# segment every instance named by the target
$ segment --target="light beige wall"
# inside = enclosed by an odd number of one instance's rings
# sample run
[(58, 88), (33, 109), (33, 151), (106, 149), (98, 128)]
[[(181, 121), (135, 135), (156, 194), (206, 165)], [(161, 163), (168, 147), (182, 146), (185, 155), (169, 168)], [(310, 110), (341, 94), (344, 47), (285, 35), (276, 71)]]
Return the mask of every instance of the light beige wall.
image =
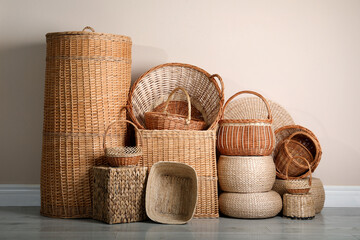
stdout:
[(122, 1), (116, 0), (90, 1), (86, 0), (36, 1), (0, 0), (0, 128), (1, 132), (0, 147), (0, 183), (39, 183), (40, 171), (42, 119), (45, 58), (45, 32), (79, 30), (88, 24), (100, 32), (130, 35), (133, 41), (133, 80), (153, 65), (168, 62), (183, 62), (197, 65), (212, 73), (219, 73), (225, 81), (227, 98), (237, 91), (247, 89), (256, 90), (287, 108), (298, 124), (308, 127), (316, 133), (321, 142), (324, 151), (323, 158), (316, 174), (327, 185), (360, 185), (360, 112), (360, 1), (356, 0), (282, 0), (269, 1), (191, 0)]

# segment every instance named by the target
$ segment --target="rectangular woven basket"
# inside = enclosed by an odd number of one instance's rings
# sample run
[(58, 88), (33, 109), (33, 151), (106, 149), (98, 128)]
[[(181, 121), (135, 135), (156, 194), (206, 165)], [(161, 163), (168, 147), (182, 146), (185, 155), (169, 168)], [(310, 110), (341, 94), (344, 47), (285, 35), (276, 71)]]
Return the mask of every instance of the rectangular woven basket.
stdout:
[(140, 130), (143, 140), (143, 156), (138, 165), (141, 166), (150, 167), (155, 163), (161, 161), (169, 161), (185, 163), (193, 167), (197, 173), (198, 177), (198, 200), (194, 217), (199, 218), (215, 218), (219, 217), (218, 202), (217, 174), (216, 161), (216, 130), (198, 131), (164, 130), (145, 130), (144, 129)]

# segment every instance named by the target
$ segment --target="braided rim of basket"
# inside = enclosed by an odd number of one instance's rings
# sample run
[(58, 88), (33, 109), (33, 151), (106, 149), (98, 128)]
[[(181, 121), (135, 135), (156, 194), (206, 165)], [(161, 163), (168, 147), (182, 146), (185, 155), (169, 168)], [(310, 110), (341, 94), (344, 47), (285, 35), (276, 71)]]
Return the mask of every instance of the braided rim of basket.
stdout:
[[(54, 32), (48, 33), (47, 32), (46, 37), (54, 37), (68, 35), (74, 35), (93, 36), (99, 36), (107, 38), (115, 38), (123, 41), (127, 41), (131, 42), (131, 38), (127, 36), (121, 35), (112, 34), (95, 32), (94, 28), (93, 28), (89, 26), (85, 26), (82, 31), (74, 31), (58, 32)], [(85, 31), (88, 30), (90, 31)]]
[[(219, 94), (220, 102), (220, 108), (217, 116), (213, 123), (212, 123), (208, 129), (210, 130), (215, 129), (222, 115), (222, 106), (224, 102), (224, 84), (222, 78), (217, 74), (210, 75), (209, 73), (202, 69), (193, 65), (181, 63), (166, 63), (152, 68), (139, 77), (134, 83), (129, 93), (129, 95), (127, 103), (127, 109), (130, 117), (140, 130), (141, 129), (145, 129), (145, 127), (144, 126), (140, 124), (135, 115), (133, 112), (132, 103), (132, 97), (135, 90), (140, 81), (146, 76), (152, 72), (160, 68), (173, 66), (176, 67), (180, 67), (191, 68), (196, 70), (202, 73), (206, 76), (207, 76), (210, 82), (214, 85), (216, 89)], [(217, 84), (217, 80), (220, 84), (220, 88), (218, 82)]]
[(123, 147), (124, 153), (124, 155), (120, 156), (108, 156), (111, 157), (134, 157), (140, 155), (142, 152), (142, 136), (139, 130), (133, 122), (126, 120), (119, 119), (121, 120), (116, 120), (111, 123), (110, 123), (105, 132), (103, 143), (103, 145), (104, 151), (106, 156), (107, 154), (106, 139), (108, 131), (109, 131), (111, 126), (112, 126), (116, 123), (123, 122), (125, 122), (132, 125), (133, 126), (140, 137), (140, 140), (139, 142), (137, 138), (136, 141), (136, 146), (134, 147)]
[[(192, 122), (205, 122), (199, 119), (191, 118), (191, 100), (189, 95), (185, 89), (181, 87), (176, 87), (171, 93), (165, 103), (165, 106), (163, 112), (148, 112), (153, 115), (154, 115), (180, 118), (181, 119), (185, 119), (185, 124), (188, 125)], [(184, 94), (186, 97), (187, 102), (188, 106), (188, 116), (186, 116), (178, 114), (172, 114), (167, 112), (167, 110), (168, 106), (174, 95), (178, 90), (181, 90)]]
[(288, 191), (295, 190), (303, 190), (304, 193), (308, 192), (310, 190), (312, 183), (312, 173), (311, 166), (308, 160), (301, 156), (294, 156), (296, 157), (291, 157), (291, 158), (288, 162), (286, 166), (286, 172), (285, 174), (287, 183), (289, 183), (299, 181), (299, 179), (289, 179), (288, 172), (289, 167), (291, 162), (295, 159), (302, 159), (308, 166), (309, 171), (310, 175), (309, 180), (309, 187), (307, 188), (296, 188), (298, 189), (293, 188), (289, 188), (289, 186), (287, 184), (285, 185)]
[[(322, 150), (319, 141), (315, 135), (312, 131), (302, 126), (298, 125), (290, 125), (279, 128), (275, 131), (275, 135), (276, 139), (277, 139), (276, 135), (286, 130), (297, 130), (297, 132), (300, 132), (309, 134), (315, 140), (314, 143), (317, 150), (316, 155), (314, 158), (314, 161), (312, 165), (312, 172), (314, 172), (320, 162), (322, 154)], [(289, 179), (293, 179), (304, 178), (308, 176), (309, 176), (309, 171), (305, 173), (304, 174), (297, 177), (289, 177)], [(286, 179), (286, 175), (278, 171), (278, 168), (276, 174), (278, 178), (282, 179)], [(276, 144), (280, 147), (281, 145), (286, 138), (282, 140), (281, 140), (280, 144)], [(277, 146), (275, 148), (275, 153), (276, 155)]]
[[(243, 91), (241, 91), (235, 94), (231, 97), (228, 99), (223, 108), (222, 117), (222, 118), (219, 123), (221, 124), (224, 123), (269, 123), (271, 124), (273, 120), (269, 104), (267, 100), (260, 94), (256, 92), (247, 90)], [(235, 98), (242, 94), (252, 94), (260, 98), (264, 103), (267, 109), (268, 113), (268, 118), (266, 119), (224, 119), (224, 116), (225, 110), (229, 103)]]

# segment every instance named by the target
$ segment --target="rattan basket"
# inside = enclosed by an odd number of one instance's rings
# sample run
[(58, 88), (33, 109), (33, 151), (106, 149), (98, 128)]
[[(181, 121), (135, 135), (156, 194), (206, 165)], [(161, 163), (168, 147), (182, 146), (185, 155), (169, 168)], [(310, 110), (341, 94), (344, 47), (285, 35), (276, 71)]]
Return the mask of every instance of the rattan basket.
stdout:
[[(154, 130), (202, 130), (206, 128), (207, 124), (203, 120), (197, 119), (192, 118), (191, 111), (192, 113), (191, 105), (191, 101), (190, 97), (185, 89), (181, 87), (176, 87), (171, 93), (165, 104), (164, 110), (161, 112), (145, 112), (145, 124), (147, 129)], [(174, 95), (178, 90), (182, 91), (186, 97), (187, 101), (187, 115), (174, 114), (166, 111), (171, 100)]]
[(150, 219), (156, 222), (168, 224), (182, 224), (186, 223), (192, 219), (194, 215), (197, 199), (198, 186), (197, 185), (197, 177), (195, 169), (187, 164), (172, 162), (159, 162), (154, 164), (150, 171), (148, 182), (146, 189), (146, 213)]
[[(315, 160), (320, 158), (316, 155), (320, 152), (316, 150), (315, 156), (313, 155), (307, 147), (302, 143), (306, 143), (308, 145), (317, 145), (316, 140), (309, 134), (305, 132), (295, 132), (278, 144), (279, 148), (274, 160), (276, 167), (278, 173), (285, 174), (285, 179), (292, 179), (303, 178), (311, 174), (307, 161), (310, 165), (311, 170), (316, 164)], [(288, 175), (286, 175), (286, 171), (288, 171)]]
[(286, 185), (285, 185), (288, 192), (288, 193), (293, 194), (305, 194), (309, 192), (311, 187), (312, 181), (311, 167), (310, 164), (305, 158), (297, 156), (299, 157), (296, 158), (299, 158), (303, 160), (308, 165), (308, 169), (310, 173), (310, 177), (307, 179), (288, 179), (288, 171), (290, 164), (293, 161), (289, 161), (286, 168), (286, 179), (287, 177)]
[[(129, 114), (133, 122), (142, 130), (145, 126), (145, 112), (152, 112), (154, 108), (166, 101), (173, 90), (177, 87), (181, 87), (185, 89), (191, 98), (191, 103), (201, 112), (208, 129), (213, 129), (217, 124), (221, 114), (221, 109), (224, 100), (223, 87), (223, 83), (221, 77), (216, 74), (211, 75), (202, 69), (192, 65), (179, 63), (168, 63), (152, 68), (137, 79), (132, 88), (128, 100)], [(175, 95), (172, 101), (186, 101), (182, 95)], [(221, 90), (217, 83), (216, 78), (220, 82)]]
[(267, 218), (276, 216), (280, 212), (282, 208), (282, 200), (279, 194), (273, 191), (257, 193), (225, 193), (220, 194), (219, 201), (220, 211), (225, 215), (236, 218)]
[[(47, 42), (44, 111), (43, 138), (41, 168), (41, 215), (64, 218), (87, 218), (92, 216), (92, 201), (91, 170), (93, 166), (100, 165), (105, 162), (102, 144), (106, 126), (116, 119), (125, 119), (126, 113), (119, 114), (118, 110), (126, 105), (131, 79), (131, 38), (124, 36), (85, 31), (92, 28), (86, 28), (82, 31), (73, 32), (48, 33), (45, 38)], [(121, 124), (114, 128), (112, 136), (108, 136), (108, 141), (121, 145), (126, 141), (118, 136), (124, 136), (126, 132), (126, 124)]]
[(220, 187), (223, 191), (230, 192), (246, 193), (259, 192), (265, 192), (271, 190), (275, 181), (276, 173), (275, 167), (272, 156), (229, 156), (221, 155), (218, 161), (218, 171), (219, 183)]
[(313, 219), (315, 216), (315, 208), (313, 199), (311, 195), (312, 194), (305, 194), (301, 195), (291, 194), (285, 193), (283, 196), (283, 215), (290, 218), (306, 220), (307, 219)]
[[(141, 143), (142, 137), (136, 125), (131, 122), (127, 120), (116, 120), (110, 124), (107, 128), (105, 132), (105, 138), (104, 136), (103, 146), (106, 158), (109, 165), (113, 167), (136, 165), (138, 165), (137, 164), (142, 156), (142, 150)], [(131, 124), (134, 128), (136, 132), (135, 136), (139, 137), (140, 141), (139, 142), (137, 138), (136, 140), (136, 146), (130, 147), (126, 146), (116, 147), (107, 147), (106, 144), (106, 136), (107, 136), (110, 129), (115, 123), (119, 123), (120, 122), (125, 122)]]
[(225, 112), (229, 103), (236, 97), (242, 94), (253, 94), (259, 97), (264, 103), (268, 112), (268, 119), (228, 119), (222, 118), (219, 122), (219, 127), (217, 145), (219, 152), (224, 155), (237, 156), (264, 156), (271, 155), (275, 145), (274, 133), (272, 127), (272, 117), (269, 105), (266, 99), (258, 93), (251, 91), (241, 91), (232, 96), (226, 103), (224, 107)]
[[(306, 128), (298, 125), (288, 125), (290, 126), (285, 126), (275, 131), (276, 142), (276, 146), (274, 152), (274, 160), (277, 161), (277, 156), (282, 148), (282, 142), (294, 133), (306, 133), (310, 135), (313, 139), (307, 138), (302, 138), (302, 140), (295, 138), (293, 139), (302, 145), (310, 152), (313, 157), (313, 161), (310, 161), (312, 171), (313, 173), (319, 164), (321, 159), (322, 153), (321, 147), (319, 141), (313, 133), (313, 132)], [(304, 178), (310, 175), (308, 170), (307, 165), (301, 164), (294, 168), (298, 169), (304, 173), (296, 177), (292, 177), (291, 170), (292, 172), (292, 166), (290, 166), (289, 171), (289, 179)], [(277, 177), (282, 179), (286, 179), (285, 172), (285, 168), (287, 161), (285, 160), (281, 162), (275, 162), (277, 170)]]

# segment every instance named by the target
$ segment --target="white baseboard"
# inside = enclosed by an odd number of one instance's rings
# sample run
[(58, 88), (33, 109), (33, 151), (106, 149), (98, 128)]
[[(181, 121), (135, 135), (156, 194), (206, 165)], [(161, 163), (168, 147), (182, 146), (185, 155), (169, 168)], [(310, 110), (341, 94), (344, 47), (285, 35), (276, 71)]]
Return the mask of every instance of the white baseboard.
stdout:
[[(40, 186), (38, 185), (7, 184), (0, 184), (0, 206), (40, 206)], [(325, 207), (360, 207), (360, 186), (325, 186), (326, 198), (325, 203)]]

